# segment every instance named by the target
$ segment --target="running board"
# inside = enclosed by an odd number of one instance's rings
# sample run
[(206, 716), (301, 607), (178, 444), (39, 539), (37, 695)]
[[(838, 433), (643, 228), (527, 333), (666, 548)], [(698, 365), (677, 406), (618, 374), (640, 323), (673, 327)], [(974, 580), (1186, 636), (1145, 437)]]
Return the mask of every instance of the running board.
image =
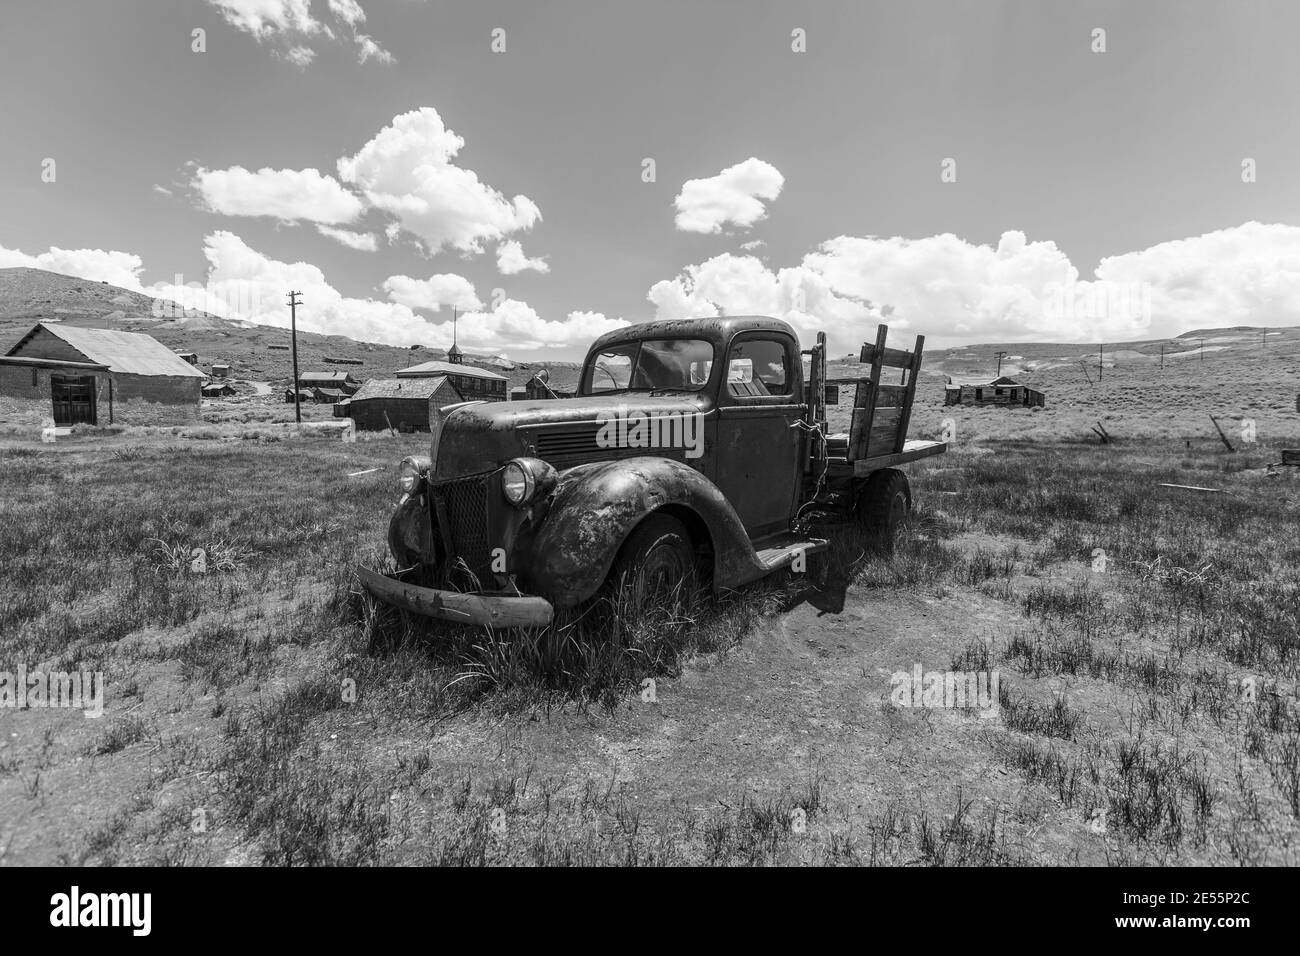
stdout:
[(791, 565), (799, 555), (806, 556), (827, 550), (828, 540), (818, 538), (805, 538), (789, 533), (782, 533), (762, 539), (755, 544), (755, 552), (759, 562), (768, 573)]

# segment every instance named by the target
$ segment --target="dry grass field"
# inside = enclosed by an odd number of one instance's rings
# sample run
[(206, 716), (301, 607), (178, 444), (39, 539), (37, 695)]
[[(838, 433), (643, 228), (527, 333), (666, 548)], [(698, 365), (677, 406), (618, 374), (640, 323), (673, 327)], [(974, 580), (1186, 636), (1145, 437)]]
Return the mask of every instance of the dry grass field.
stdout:
[[(104, 672), (104, 716), (49, 709), (0, 709), (0, 861), (8, 863), (182, 864), (557, 863), (1130, 863), (1295, 864), (1300, 826), (1300, 532), (1300, 468), (1267, 477), (1275, 446), (1264, 440), (1230, 455), (1213, 436), (1152, 435), (1103, 447), (1077, 436), (1030, 440), (984, 436), (1022, 418), (1065, 431), (1052, 407), (1036, 413), (967, 410), (952, 453), (911, 468), (916, 514), (894, 555), (872, 554), (849, 528), (828, 528), (836, 547), (821, 580), (786, 575), (716, 601), (696, 598), (654, 620), (629, 623), (605, 605), (533, 633), (482, 634), (405, 618), (360, 596), (349, 569), (356, 560), (380, 566), (397, 460), (422, 446), (419, 436), (377, 437), (355, 444), (270, 423), (209, 423), (209, 433), (91, 431), (49, 446), (11, 435), (1, 449), (0, 669)], [(996, 719), (964, 709), (894, 707), (890, 676), (914, 667), (1000, 673)], [(1221, 488), (1212, 494), (1160, 488), (1159, 482)], [(1294, 416), (1277, 441), (1299, 443)], [(914, 435), (943, 411), (928, 406)]]

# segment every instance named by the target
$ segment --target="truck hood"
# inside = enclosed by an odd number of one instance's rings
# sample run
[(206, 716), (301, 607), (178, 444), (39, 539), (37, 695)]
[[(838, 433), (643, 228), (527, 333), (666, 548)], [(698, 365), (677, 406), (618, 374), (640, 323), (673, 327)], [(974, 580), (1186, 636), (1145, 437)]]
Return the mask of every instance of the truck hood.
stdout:
[[(705, 414), (713, 407), (708, 397), (697, 392), (652, 396), (646, 393), (624, 393), (555, 400), (468, 403), (436, 413), (431, 423), (433, 434), (431, 448), (434, 481), (491, 471), (514, 457), (538, 456), (561, 468), (606, 455), (595, 455), (595, 436), (603, 424), (618, 417), (653, 416), (661, 417)], [(631, 449), (628, 454), (655, 454), (644, 450)], [(593, 454), (585, 454), (588, 443)]]

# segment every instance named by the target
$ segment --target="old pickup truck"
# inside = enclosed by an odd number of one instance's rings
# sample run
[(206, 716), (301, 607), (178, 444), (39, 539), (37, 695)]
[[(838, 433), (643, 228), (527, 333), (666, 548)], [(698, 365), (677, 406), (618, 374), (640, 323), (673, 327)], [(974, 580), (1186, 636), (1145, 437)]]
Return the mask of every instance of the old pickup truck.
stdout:
[[(556, 610), (588, 602), (604, 588), (624, 588), (634, 607), (691, 578), (717, 591), (736, 588), (825, 549), (827, 541), (807, 533), (811, 514), (852, 516), (888, 540), (910, 509), (910, 487), (898, 465), (945, 451), (944, 442), (907, 440), (906, 433), (922, 357), (923, 336), (911, 351), (885, 347), (886, 326), (860, 352), (869, 377), (828, 383), (825, 333), (803, 351), (790, 324), (770, 317), (735, 316), (649, 322), (615, 330), (594, 341), (584, 362), (576, 397), (556, 400), (469, 402), (430, 410), (430, 455), (404, 458), (398, 471), (402, 498), (391, 520), (387, 543), (398, 568), (396, 578), (359, 566), (361, 584), (378, 599), (418, 614), (489, 627), (543, 625)], [(856, 385), (849, 433), (828, 434), (826, 405), (837, 403), (840, 384)]]

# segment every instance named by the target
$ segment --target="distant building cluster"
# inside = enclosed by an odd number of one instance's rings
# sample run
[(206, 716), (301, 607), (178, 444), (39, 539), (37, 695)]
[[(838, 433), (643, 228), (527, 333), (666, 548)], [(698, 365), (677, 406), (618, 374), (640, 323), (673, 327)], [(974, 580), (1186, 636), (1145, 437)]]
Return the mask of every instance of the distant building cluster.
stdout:
[[(81, 327), (59, 322), (40, 322), (0, 359), (0, 421), (32, 425), (179, 424), (200, 420), (201, 399), (221, 400), (237, 394), (238, 374), (227, 361), (200, 362), (199, 353), (185, 348), (169, 348), (145, 333)], [(380, 378), (360, 379), (344, 367), (364, 364), (358, 359), (327, 357), (320, 360), (334, 369), (303, 371), (283, 393), (285, 403), (333, 404), (335, 417), (351, 417), (361, 429), (428, 430), (431, 410), (463, 402), (568, 397), (573, 390), (535, 378), (512, 393), (505, 375), (464, 363), (464, 353), (453, 343), (446, 361), (427, 361)], [(484, 360), (503, 369), (515, 367), (502, 356)]]

